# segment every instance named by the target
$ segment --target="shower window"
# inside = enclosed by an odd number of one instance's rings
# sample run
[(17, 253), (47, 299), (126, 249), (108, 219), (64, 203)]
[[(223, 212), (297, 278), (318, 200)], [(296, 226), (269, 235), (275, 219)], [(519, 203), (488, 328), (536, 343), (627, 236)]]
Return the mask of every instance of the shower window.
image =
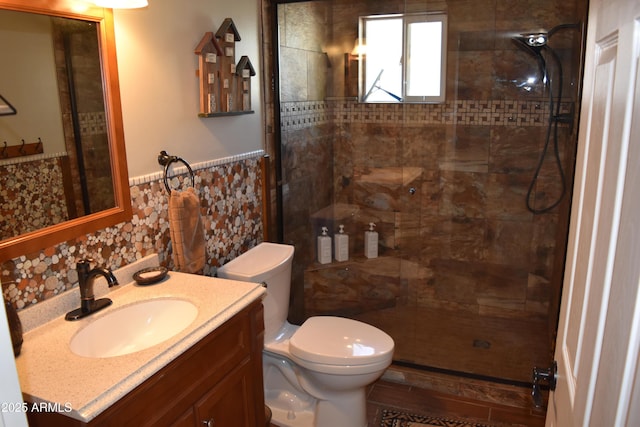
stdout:
[(384, 102), (433, 103), (444, 102), (446, 66), (446, 44), (447, 16), (441, 13), (425, 13), (423, 14), (408, 14), (369, 16), (360, 18), (359, 28), (360, 52), (364, 52), (359, 57), (361, 72), (359, 78), (360, 97), (361, 102)]

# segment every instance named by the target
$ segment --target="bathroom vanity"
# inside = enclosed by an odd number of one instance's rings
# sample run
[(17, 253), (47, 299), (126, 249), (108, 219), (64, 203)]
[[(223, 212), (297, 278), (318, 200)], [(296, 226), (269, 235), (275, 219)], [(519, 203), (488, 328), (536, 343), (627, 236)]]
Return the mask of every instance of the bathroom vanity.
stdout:
[[(66, 321), (60, 316), (26, 333), (23, 351), (16, 361), (30, 426), (214, 426), (243, 426), (252, 427), (265, 425), (265, 417), (262, 369), (262, 353), (264, 334), (262, 299), (265, 290), (258, 284), (171, 272), (163, 282), (150, 286), (139, 286), (132, 283), (109, 293), (114, 305), (90, 317), (77, 321)], [(198, 308), (194, 321), (182, 331), (160, 343), (123, 355), (104, 357), (77, 356), (69, 344), (80, 331), (104, 316), (113, 316), (118, 310), (151, 300), (176, 300), (192, 302)], [(115, 325), (116, 334), (123, 334), (124, 328)]]

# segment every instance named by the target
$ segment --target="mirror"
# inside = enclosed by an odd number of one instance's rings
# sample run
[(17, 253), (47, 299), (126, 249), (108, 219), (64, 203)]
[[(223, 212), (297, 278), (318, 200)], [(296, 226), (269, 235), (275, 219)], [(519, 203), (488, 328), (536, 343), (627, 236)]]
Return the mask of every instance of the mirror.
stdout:
[[(37, 196), (36, 186), (19, 183), (16, 188), (26, 187), (24, 192), (35, 207), (29, 208), (35, 218), (38, 209), (48, 212), (34, 221), (36, 225), (18, 226), (20, 214), (13, 215), (11, 229), (18, 230), (16, 235), (0, 235), (0, 262), (65, 241), (131, 219), (131, 203), (129, 191), (116, 58), (112, 10), (92, 6), (81, 0), (0, 0), (0, 13), (9, 13), (44, 20), (51, 28), (54, 51), (72, 52), (67, 54), (52, 53), (54, 64), (46, 65), (44, 54), (33, 55), (33, 41), (29, 40), (30, 50), (16, 49), (37, 59), (38, 72), (50, 67), (54, 76), (29, 78), (17, 85), (25, 89), (36, 87), (29, 98), (35, 93), (40, 101), (33, 103), (40, 107), (52, 90), (56, 100), (32, 116), (26, 114), (31, 105), (21, 108), (11, 99), (19, 113), (9, 117), (0, 117), (0, 121), (17, 119), (25, 121), (26, 126), (5, 126), (5, 129), (23, 129), (23, 133), (39, 128), (42, 146), (61, 144), (61, 149), (51, 149), (65, 154), (60, 162), (60, 172), (65, 190), (55, 197), (68, 199), (66, 213), (60, 215), (56, 223), (47, 223), (53, 215), (52, 201), (45, 200), (45, 196)], [(87, 137), (83, 121), (88, 115), (99, 122), (99, 131)], [(41, 183), (46, 183), (51, 166), (48, 165), (34, 173)], [(10, 204), (3, 203), (0, 219), (11, 217)], [(16, 174), (2, 166), (0, 174), (19, 180)], [(0, 162), (7, 163), (7, 152), (0, 144)], [(0, 94), (6, 79), (16, 86), (15, 79), (0, 78)], [(53, 128), (44, 128), (45, 121), (54, 123)], [(37, 135), (24, 135), (31, 142)], [(80, 72), (67, 72), (75, 68), (83, 68)], [(94, 174), (93, 178), (85, 179), (86, 174)], [(7, 58), (2, 58), (3, 66), (8, 63)], [(38, 88), (49, 77), (50, 82)], [(23, 138), (16, 134), (14, 140)], [(18, 93), (17, 99), (24, 105)], [(1, 198), (10, 198), (6, 193)]]
[[(0, 9), (0, 58), (5, 59), (0, 70), (0, 86), (20, 108), (20, 114), (0, 118), (0, 141), (4, 141), (4, 147), (0, 148), (0, 181), (2, 208), (0, 215), (0, 241), (85, 215), (115, 207), (102, 83), (97, 26), (95, 22)], [(26, 141), (38, 141), (35, 146)]]
[(3, 115), (12, 115), (16, 114), (16, 111), (14, 107), (0, 94), (0, 116)]

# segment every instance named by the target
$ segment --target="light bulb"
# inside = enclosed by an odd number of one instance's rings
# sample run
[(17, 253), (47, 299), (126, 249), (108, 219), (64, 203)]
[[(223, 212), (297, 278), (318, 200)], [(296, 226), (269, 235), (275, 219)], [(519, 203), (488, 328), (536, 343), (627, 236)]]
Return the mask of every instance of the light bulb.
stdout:
[(92, 0), (95, 5), (100, 7), (116, 9), (130, 9), (148, 7), (148, 0)]

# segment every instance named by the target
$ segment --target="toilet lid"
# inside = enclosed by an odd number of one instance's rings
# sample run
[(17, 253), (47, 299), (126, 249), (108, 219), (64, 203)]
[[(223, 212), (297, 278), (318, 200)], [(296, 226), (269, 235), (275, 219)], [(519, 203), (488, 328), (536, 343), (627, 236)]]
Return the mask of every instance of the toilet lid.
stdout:
[(386, 333), (368, 324), (350, 319), (328, 316), (318, 316), (307, 319), (303, 324), (293, 335), (290, 340), (289, 349), (292, 355), (304, 360), (317, 363), (341, 365), (362, 365), (379, 362), (391, 358), (394, 347), (393, 339)]

